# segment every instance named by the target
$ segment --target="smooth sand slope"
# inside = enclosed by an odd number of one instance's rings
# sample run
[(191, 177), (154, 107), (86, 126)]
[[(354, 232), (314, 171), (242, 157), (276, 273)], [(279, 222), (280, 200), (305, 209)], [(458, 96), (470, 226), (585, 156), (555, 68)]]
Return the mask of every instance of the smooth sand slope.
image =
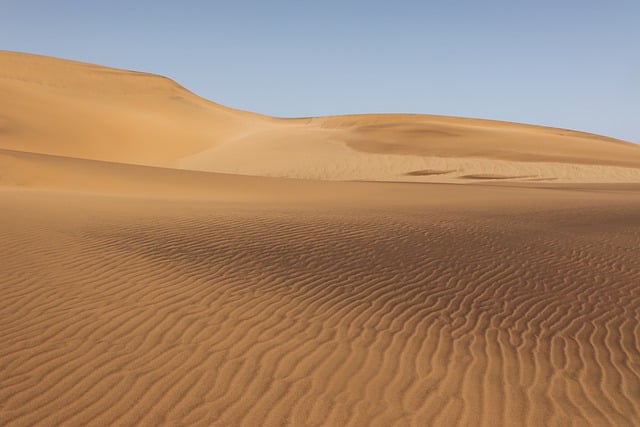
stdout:
[(200, 98), (165, 77), (33, 55), (0, 51), (0, 148), (100, 160), (218, 172), (330, 180), (414, 181), (421, 182), (476, 182), (480, 180), (583, 182), (640, 182), (640, 147), (623, 141), (574, 131), (484, 120), (424, 115), (378, 115), (344, 116), (303, 119), (277, 119), (230, 109)]
[[(280, 120), (237, 111), (203, 100), (161, 77), (30, 55), (1, 52), (0, 69), (0, 426), (66, 425), (337, 426), (640, 426), (640, 179), (634, 178), (640, 162), (635, 145), (583, 133), (497, 122), (429, 116), (362, 116)], [(375, 181), (442, 181), (444, 183), (380, 182)], [(270, 175), (274, 177), (233, 175), (228, 172)]]
[(259, 129), (259, 123), (267, 119), (254, 114), (233, 110), (199, 98), (165, 77), (28, 54), (0, 51), (0, 148), (83, 158), (161, 166), (173, 164), (178, 158), (210, 148), (214, 143), (242, 135), (248, 123)]

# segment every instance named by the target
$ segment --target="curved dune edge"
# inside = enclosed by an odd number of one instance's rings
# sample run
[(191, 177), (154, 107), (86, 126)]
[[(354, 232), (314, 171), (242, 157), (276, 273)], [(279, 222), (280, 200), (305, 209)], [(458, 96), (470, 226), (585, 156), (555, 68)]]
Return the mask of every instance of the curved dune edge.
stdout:
[[(510, 179), (566, 183), (639, 182), (640, 146), (611, 138), (575, 131), (487, 120), (412, 114), (372, 114), (293, 119), (279, 119), (232, 109), (201, 98), (166, 77), (29, 54), (0, 51), (0, 149), (150, 166), (308, 179), (434, 182), (473, 182), (465, 176), (528, 177)], [(456, 174), (415, 175), (412, 171), (455, 169)]]
[(37, 55), (0, 51), (0, 92), (2, 96), (0, 104), (0, 148), (11, 150), (152, 166), (172, 166), (178, 158), (210, 148), (218, 142), (259, 130), (271, 121), (267, 117), (228, 108), (196, 96), (168, 78), (157, 75), (110, 68)]

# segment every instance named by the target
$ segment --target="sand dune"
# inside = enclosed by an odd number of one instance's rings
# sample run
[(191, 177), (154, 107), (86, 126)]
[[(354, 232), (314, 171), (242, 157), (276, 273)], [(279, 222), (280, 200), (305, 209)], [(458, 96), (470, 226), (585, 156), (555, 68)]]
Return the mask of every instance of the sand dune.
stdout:
[[(468, 182), (467, 175), (502, 175), (516, 181), (523, 180), (570, 182), (637, 182), (640, 178), (640, 146), (618, 140), (575, 131), (485, 120), (425, 115), (388, 114), (297, 119), (278, 119), (235, 110), (204, 100), (164, 77), (33, 55), (0, 51), (0, 92), (4, 100), (0, 106), (0, 148), (81, 158), (206, 171), (311, 179), (431, 182)], [(427, 169), (454, 170), (446, 175), (414, 175), (413, 171)]]
[(260, 116), (227, 108), (198, 97), (165, 77), (143, 73), (121, 70), (47, 57), (0, 51), (0, 148), (75, 157), (159, 166), (171, 165), (177, 158), (209, 148), (216, 142), (244, 134), (246, 122), (259, 129), (259, 123), (268, 120)]
[(483, 120), (411, 115), (376, 115), (294, 119), (277, 119), (233, 110), (202, 99), (162, 77), (25, 54), (0, 51), (0, 426), (66, 425), (337, 426), (640, 426), (640, 158), (635, 145), (585, 133)]

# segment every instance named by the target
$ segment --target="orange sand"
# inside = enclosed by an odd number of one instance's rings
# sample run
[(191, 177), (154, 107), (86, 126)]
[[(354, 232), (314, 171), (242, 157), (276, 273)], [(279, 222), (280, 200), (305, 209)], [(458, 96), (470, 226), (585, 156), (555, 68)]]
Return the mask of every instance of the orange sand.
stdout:
[(640, 426), (640, 149), (634, 144), (579, 132), (483, 120), (414, 115), (371, 115), (282, 120), (229, 109), (198, 97), (163, 77), (14, 52), (0, 53), (0, 426), (105, 425), (299, 426), (304, 425)]

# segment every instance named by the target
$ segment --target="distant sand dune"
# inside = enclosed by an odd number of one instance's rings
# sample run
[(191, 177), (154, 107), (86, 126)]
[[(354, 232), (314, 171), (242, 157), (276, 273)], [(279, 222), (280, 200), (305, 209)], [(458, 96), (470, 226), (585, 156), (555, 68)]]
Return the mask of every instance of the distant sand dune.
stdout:
[[(480, 157), (442, 157), (399, 154), (367, 153), (351, 149), (342, 141), (320, 131), (283, 129), (278, 131), (270, 131), (221, 144), (205, 152), (183, 158), (179, 163), (182, 168), (238, 174), (322, 180), (348, 180), (463, 183), (476, 181), (469, 176), (510, 176), (517, 180), (526, 180), (532, 178), (563, 183), (572, 182), (640, 182), (640, 168), (617, 166), (574, 163), (505, 160)], [(450, 170), (454, 173), (418, 175), (411, 173), (417, 170)]]
[(290, 426), (640, 426), (640, 148), (632, 144), (582, 132), (483, 120), (421, 115), (373, 115), (278, 119), (230, 109), (195, 96), (171, 80), (157, 76), (32, 55), (0, 51), (0, 426), (104, 425)]
[(452, 182), (449, 176), (407, 174), (413, 170), (451, 168), (460, 171), (459, 176), (489, 174), (529, 177), (556, 182), (638, 182), (640, 178), (640, 146), (606, 137), (569, 130), (486, 120), (425, 115), (381, 114), (342, 116), (301, 119), (278, 119), (231, 109), (198, 97), (167, 78), (159, 76), (34, 55), (0, 51), (0, 91), (4, 99), (0, 106), (0, 148), (80, 158), (209, 171), (310, 179), (435, 182)]
[(244, 133), (245, 124), (250, 123), (257, 129), (266, 118), (261, 116), (230, 109), (200, 98), (165, 77), (39, 56), (0, 51), (0, 118), (0, 148), (75, 157), (159, 166), (172, 165), (177, 158), (210, 148), (215, 143)]

